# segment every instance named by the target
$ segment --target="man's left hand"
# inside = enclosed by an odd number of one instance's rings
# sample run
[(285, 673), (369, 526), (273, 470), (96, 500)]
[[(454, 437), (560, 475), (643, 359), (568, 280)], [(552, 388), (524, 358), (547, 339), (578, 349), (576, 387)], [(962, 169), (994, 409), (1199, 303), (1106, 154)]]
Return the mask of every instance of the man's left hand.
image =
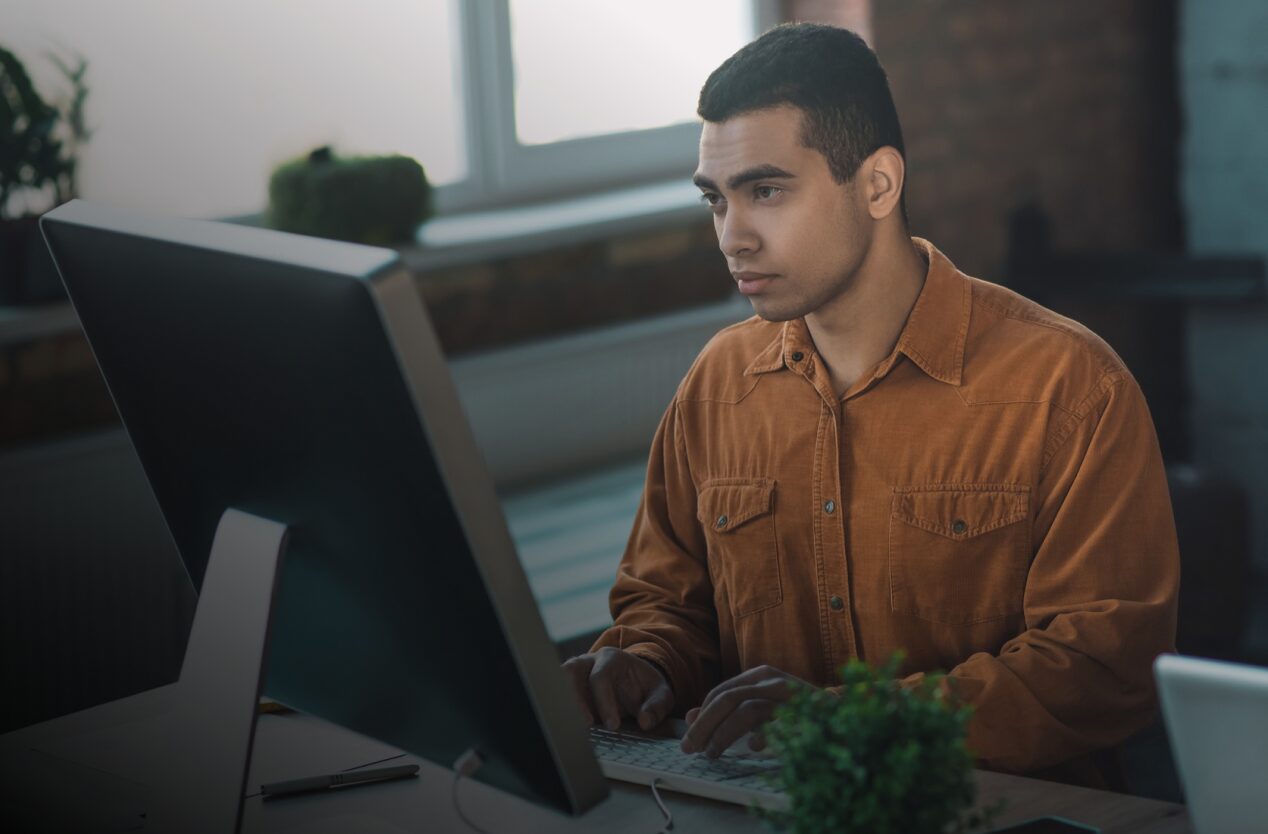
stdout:
[(701, 705), (688, 711), (685, 717), (689, 728), (682, 741), (682, 750), (687, 753), (703, 752), (710, 758), (717, 758), (734, 742), (748, 732), (755, 731), (749, 742), (750, 749), (762, 750), (766, 743), (759, 729), (771, 719), (776, 706), (790, 699), (796, 685), (809, 686), (806, 682), (770, 666), (760, 666), (746, 671), (720, 684), (708, 693)]

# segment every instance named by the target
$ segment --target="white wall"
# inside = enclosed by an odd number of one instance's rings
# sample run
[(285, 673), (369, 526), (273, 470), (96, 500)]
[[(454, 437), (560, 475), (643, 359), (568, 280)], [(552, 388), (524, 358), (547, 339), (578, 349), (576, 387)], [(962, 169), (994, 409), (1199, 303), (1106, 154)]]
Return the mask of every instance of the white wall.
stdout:
[(458, 136), (457, 77), (451, 62), (450, 0), (168, 0), (4, 0), (0, 43), (18, 53), (48, 100), (65, 93), (56, 70), (43, 54), (51, 48), (66, 55), (81, 53), (89, 60), (87, 117), (95, 133), (82, 155), (81, 196), (146, 210), (198, 217), (252, 213), (266, 206), (267, 179), (274, 165), (325, 143), (352, 153), (404, 153), (420, 160), (434, 183), (457, 179), (465, 170)]

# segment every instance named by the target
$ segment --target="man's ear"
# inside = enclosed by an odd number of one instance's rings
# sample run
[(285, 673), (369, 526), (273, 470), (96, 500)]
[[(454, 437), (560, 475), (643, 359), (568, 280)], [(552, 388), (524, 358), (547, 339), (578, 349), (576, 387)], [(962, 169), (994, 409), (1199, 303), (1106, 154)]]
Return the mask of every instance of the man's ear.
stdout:
[(905, 163), (902, 156), (894, 147), (884, 146), (872, 153), (860, 166), (868, 210), (873, 219), (880, 220), (891, 214), (899, 205), (905, 178)]

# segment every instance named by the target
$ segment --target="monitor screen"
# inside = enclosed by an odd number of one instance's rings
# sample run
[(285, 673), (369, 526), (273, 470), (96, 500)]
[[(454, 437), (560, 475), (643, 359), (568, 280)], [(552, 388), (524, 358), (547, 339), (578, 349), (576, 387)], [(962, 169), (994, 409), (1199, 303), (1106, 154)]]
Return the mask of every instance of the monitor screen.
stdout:
[(475, 777), (531, 800), (576, 814), (607, 795), (584, 725), (512, 544), (490, 477), (458, 402), (447, 367), (412, 278), (393, 251), (219, 223), (151, 217), (75, 200), (45, 215), (41, 226), (98, 363), (190, 576), (199, 587), (218, 522), (228, 507), (286, 524), (290, 535), (272, 618), (266, 693), (280, 701), (446, 766), (474, 747), (486, 761)]

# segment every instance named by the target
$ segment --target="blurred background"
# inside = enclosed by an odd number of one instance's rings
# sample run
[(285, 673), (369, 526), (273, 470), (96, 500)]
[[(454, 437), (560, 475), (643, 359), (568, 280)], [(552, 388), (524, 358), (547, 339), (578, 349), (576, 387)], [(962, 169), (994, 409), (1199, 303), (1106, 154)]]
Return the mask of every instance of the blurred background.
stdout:
[[(278, 167), (326, 146), (342, 156), (402, 154), (425, 169), (428, 219), (396, 247), (415, 272), (499, 489), (550, 631), (566, 654), (606, 622), (605, 598), (638, 496), (647, 441), (683, 370), (712, 331), (748, 315), (718, 254), (710, 219), (689, 182), (696, 154), (695, 94), (711, 69), (766, 27), (787, 19), (847, 25), (868, 39), (888, 72), (907, 143), (910, 224), (968, 273), (1009, 286), (1089, 325), (1121, 353), (1147, 394), (1168, 469), (1184, 561), (1179, 647), (1195, 654), (1268, 664), (1268, 292), (1268, 7), (1257, 0), (960, 0), (711, 0), (707, 2), (560, 0), (365, 0), (353, 7), (324, 0), (198, 3), (187, 0), (6, 0), (0, 45), (22, 63), (33, 87), (61, 118), (49, 136), (66, 164), (42, 180), (14, 167), (0, 201), (0, 610), (6, 695), (1, 730), (173, 679), (194, 599), (73, 313), (28, 236), (32, 218), (72, 195), (156, 213), (277, 226), (268, 184)], [(1157, 727), (1125, 749), (1130, 791), (1177, 797)], [(550, 512), (585, 505), (590, 525), (568, 542), (551, 536)]]

